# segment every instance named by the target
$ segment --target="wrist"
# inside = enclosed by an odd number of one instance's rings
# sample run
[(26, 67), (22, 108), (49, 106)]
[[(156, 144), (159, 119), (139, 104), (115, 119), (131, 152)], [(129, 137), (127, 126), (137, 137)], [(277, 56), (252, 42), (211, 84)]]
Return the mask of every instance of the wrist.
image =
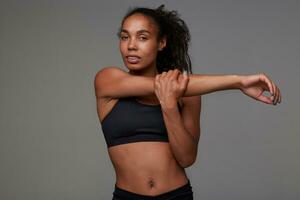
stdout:
[(161, 104), (161, 110), (166, 113), (173, 113), (178, 111), (177, 102), (173, 103)]
[(242, 83), (243, 83), (244, 76), (242, 75), (233, 75), (233, 77), (235, 80), (234, 88), (237, 89), (241, 89), (243, 85)]

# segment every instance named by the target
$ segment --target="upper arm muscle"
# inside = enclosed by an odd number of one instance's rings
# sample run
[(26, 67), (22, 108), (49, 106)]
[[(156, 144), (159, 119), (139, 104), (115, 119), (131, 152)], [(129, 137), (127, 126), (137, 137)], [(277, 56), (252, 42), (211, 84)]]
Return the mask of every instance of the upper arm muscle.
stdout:
[(117, 98), (129, 96), (135, 96), (154, 95), (154, 78), (150, 77), (138, 76), (132, 75), (125, 71), (119, 68), (115, 67), (106, 67), (97, 72), (94, 80), (94, 84), (96, 97), (104, 97)]

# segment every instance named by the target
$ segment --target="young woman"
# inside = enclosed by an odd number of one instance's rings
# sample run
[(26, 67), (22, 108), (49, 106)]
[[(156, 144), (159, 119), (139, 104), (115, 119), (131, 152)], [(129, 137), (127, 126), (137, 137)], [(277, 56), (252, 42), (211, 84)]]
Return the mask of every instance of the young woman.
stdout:
[[(188, 46), (190, 39), (189, 31), (184, 21), (180, 19), (176, 11), (166, 11), (163, 5), (156, 9), (144, 8), (135, 8), (131, 10), (124, 16), (118, 33), (120, 51), (124, 62), (129, 71), (125, 71), (117, 67), (110, 66), (102, 69), (96, 74), (94, 82), (97, 105), (97, 111), (107, 145), (109, 156), (113, 164), (116, 175), (116, 181), (113, 196), (113, 200), (134, 199), (157, 199), (190, 200), (194, 198), (190, 180), (183, 169), (190, 166), (196, 161), (200, 130), (201, 95), (220, 90), (238, 89), (252, 98), (266, 103), (275, 105), (281, 101), (280, 89), (264, 74), (246, 75), (201, 75), (192, 73), (191, 63), (188, 53)], [(262, 95), (264, 91), (269, 91), (272, 95), (271, 97)]]

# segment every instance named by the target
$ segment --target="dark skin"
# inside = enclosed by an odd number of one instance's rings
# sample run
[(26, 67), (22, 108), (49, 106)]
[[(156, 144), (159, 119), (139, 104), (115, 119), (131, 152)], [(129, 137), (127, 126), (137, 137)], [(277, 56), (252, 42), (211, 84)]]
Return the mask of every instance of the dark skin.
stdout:
[[(177, 147), (166, 142), (149, 141), (130, 143), (109, 147), (108, 151), (109, 155), (115, 169), (116, 177), (116, 185), (119, 187), (135, 193), (147, 195), (157, 195), (169, 191), (186, 184), (188, 180), (184, 168), (190, 166), (195, 161), (190, 159), (176, 159), (172, 148)], [(166, 39), (158, 40), (157, 35), (158, 31), (156, 26), (153, 21), (141, 14), (134, 14), (125, 20), (122, 27), (125, 30), (121, 32), (120, 43), (120, 51), (126, 66), (129, 70), (128, 74), (143, 77), (152, 77), (154, 82), (154, 77), (158, 74), (155, 63), (157, 52), (163, 49), (166, 44)], [(137, 101), (144, 104), (153, 105), (161, 104), (162, 110), (169, 111), (169, 115), (164, 115), (165, 120), (173, 119), (177, 126), (184, 138), (188, 138), (189, 143), (193, 140), (193, 145), (195, 148), (200, 136), (200, 116), (201, 100), (200, 95), (187, 97), (181, 97), (178, 101), (182, 107), (181, 113), (173, 107), (173, 101), (162, 103), (163, 98), (153, 93), (148, 95), (138, 95)], [(100, 121), (108, 114), (118, 101), (118, 98), (106, 97), (97, 97), (97, 109)], [(126, 61), (126, 55), (133, 54), (141, 56), (141, 61), (137, 64), (132, 64)], [(161, 92), (158, 87), (154, 87), (157, 94)], [(172, 141), (176, 141), (174, 137), (169, 137)], [(118, 90), (115, 86), (114, 91)], [(140, 84), (137, 80), (136, 84)], [(103, 88), (106, 85), (102, 84)], [(125, 95), (130, 97), (130, 94)]]
[[(116, 67), (106, 67), (97, 73), (94, 82), (97, 101), (97, 111), (100, 122), (104, 119), (116, 104), (119, 98), (131, 96), (136, 96), (138, 101), (145, 104), (160, 104), (169, 139), (169, 143), (153, 141), (129, 143), (110, 147), (108, 152), (116, 173), (116, 186), (135, 193), (146, 195), (156, 195), (170, 191), (187, 183), (188, 179), (184, 168), (191, 166), (196, 161), (200, 132), (201, 95), (220, 90), (233, 89), (238, 89), (247, 96), (267, 104), (274, 105), (281, 102), (281, 93), (277, 86), (263, 73), (252, 75), (206, 75), (194, 74), (186, 76), (177, 70), (172, 70), (158, 74), (155, 63), (157, 52), (163, 49), (167, 43), (166, 38), (157, 39), (158, 28), (151, 19), (141, 14), (134, 14), (126, 19), (123, 24), (120, 41), (120, 51), (128, 72)], [(135, 63), (127, 59), (127, 55), (135, 55), (141, 57)], [(262, 93), (267, 90), (274, 95), (267, 97)], [(181, 102), (182, 110), (180, 114), (176, 103)]]

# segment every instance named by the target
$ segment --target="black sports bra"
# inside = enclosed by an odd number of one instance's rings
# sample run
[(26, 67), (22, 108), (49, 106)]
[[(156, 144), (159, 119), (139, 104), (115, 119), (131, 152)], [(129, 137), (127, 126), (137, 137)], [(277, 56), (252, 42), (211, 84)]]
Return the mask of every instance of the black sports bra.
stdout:
[[(120, 98), (108, 114), (104, 118), (101, 123), (102, 130), (103, 132), (107, 147), (108, 148), (112, 146), (128, 143), (143, 141), (156, 141), (169, 142), (167, 132), (163, 118), (160, 104), (156, 105), (151, 105), (138, 102), (135, 97), (123, 97), (125, 98)], [(181, 112), (181, 108), (178, 102), (179, 109)]]

